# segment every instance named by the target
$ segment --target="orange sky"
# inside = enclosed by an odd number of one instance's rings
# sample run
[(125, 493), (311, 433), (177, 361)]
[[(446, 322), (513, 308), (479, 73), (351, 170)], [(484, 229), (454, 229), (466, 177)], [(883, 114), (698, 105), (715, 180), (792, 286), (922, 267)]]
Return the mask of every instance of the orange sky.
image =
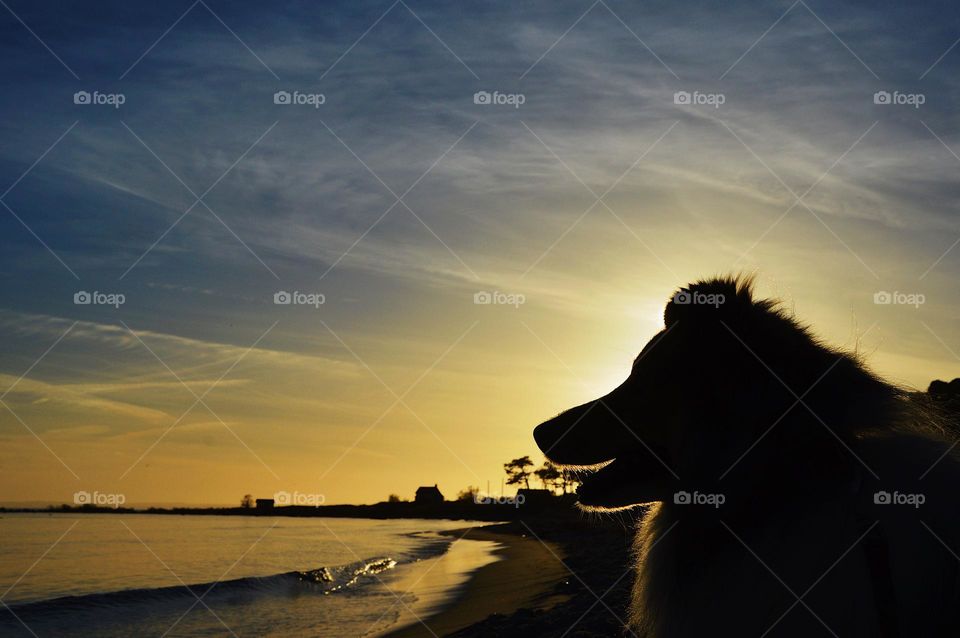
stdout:
[[(823, 23), (799, 6), (782, 19), (750, 4), (654, 11), (643, 5), (583, 8), (528, 2), (423, 7), (416, 19), (399, 5), (385, 17), (368, 3), (332, 8), (290, 7), (290, 15), (255, 15), (239, 6), (228, 18), (234, 33), (194, 11), (152, 48), (168, 7), (110, 18), (80, 15), (24, 14), (60, 55), (55, 58), (16, 23), (4, 65), (13, 89), (0, 102), (2, 201), (0, 239), (0, 502), (71, 502), (75, 491), (125, 494), (127, 505), (158, 503), (236, 504), (246, 492), (263, 497), (282, 491), (323, 495), (327, 503), (370, 503), (435, 482), (449, 498), (468, 485), (499, 487), (503, 462), (526, 453), (541, 461), (530, 432), (536, 423), (619, 384), (640, 347), (660, 328), (663, 303), (680, 284), (722, 273), (757, 273), (760, 296), (776, 296), (831, 344), (858, 349), (888, 379), (924, 389), (931, 379), (960, 377), (957, 216), (960, 137), (954, 111), (959, 52), (941, 56), (955, 37), (922, 26), (946, 23), (932, 8), (902, 20), (894, 9), (823, 7)], [(120, 107), (70, 99), (80, 91), (126, 96)], [(921, 106), (875, 100), (881, 91), (926, 95)], [(78, 293), (123, 294), (124, 304), (75, 303)], [(874, 303), (882, 291), (923, 297), (922, 305)], [(323, 303), (274, 303), (281, 291), (323, 296)], [(284, 94), (325, 97), (322, 103), (278, 100)]]

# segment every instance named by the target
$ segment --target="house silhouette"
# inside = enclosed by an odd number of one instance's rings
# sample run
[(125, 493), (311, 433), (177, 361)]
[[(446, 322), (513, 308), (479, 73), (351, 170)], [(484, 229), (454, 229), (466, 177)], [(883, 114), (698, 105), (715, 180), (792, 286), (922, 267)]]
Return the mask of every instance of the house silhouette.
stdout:
[(444, 502), (444, 498), (436, 484), (433, 486), (421, 486), (416, 490), (415, 499), (415, 503), (424, 503), (435, 504)]

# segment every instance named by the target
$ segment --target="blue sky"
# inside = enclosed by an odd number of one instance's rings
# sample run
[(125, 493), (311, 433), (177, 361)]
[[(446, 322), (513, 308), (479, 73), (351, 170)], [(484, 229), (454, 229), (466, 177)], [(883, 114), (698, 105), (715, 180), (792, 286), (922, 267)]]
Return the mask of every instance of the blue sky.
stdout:
[[(313, 486), (337, 501), (371, 501), (438, 481), (449, 491), (498, 478), (501, 461), (534, 450), (528, 431), (537, 421), (608, 386), (656, 328), (659, 308), (673, 288), (692, 279), (730, 271), (758, 271), (762, 292), (780, 296), (832, 343), (862, 349), (876, 369), (898, 381), (922, 387), (933, 377), (957, 376), (958, 316), (960, 128), (956, 115), (960, 22), (951, 4), (773, 3), (480, 2), (478, 4), (409, 2), (169, 4), (7, 2), (0, 12), (2, 57), (0, 207), (0, 341), (6, 409), (0, 413), (10, 479), (0, 500), (62, 499), (82, 484), (128, 490), (141, 500), (227, 502), (235, 493)], [(524, 297), (522, 308), (476, 306), (474, 293), (495, 290)], [(279, 290), (324, 294), (322, 307), (274, 305)], [(74, 304), (78, 290), (124, 294), (123, 306)], [(879, 290), (924, 296), (922, 306), (874, 304)], [(181, 475), (206, 478), (211, 487), (199, 494), (163, 483)], [(123, 105), (74, 103), (77, 91), (122, 96)], [(522, 104), (475, 104), (477, 91), (522, 96)], [(276, 91), (323, 97), (323, 104), (275, 104)], [(180, 414), (210, 386), (210, 409)], [(697, 96), (720, 105), (675, 103), (677, 91)], [(874, 103), (882, 90), (902, 104)]]

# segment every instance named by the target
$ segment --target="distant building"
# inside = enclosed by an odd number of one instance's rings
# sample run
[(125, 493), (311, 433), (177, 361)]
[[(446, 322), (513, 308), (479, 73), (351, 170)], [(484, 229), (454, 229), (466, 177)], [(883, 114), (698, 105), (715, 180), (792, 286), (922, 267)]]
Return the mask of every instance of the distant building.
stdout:
[(418, 488), (416, 492), (415, 499), (415, 503), (435, 504), (444, 502), (444, 498), (436, 484), (433, 486), (423, 486)]
[(256, 501), (256, 509), (270, 509), (274, 508), (275, 500), (271, 498), (267, 499), (268, 498), (257, 498)]

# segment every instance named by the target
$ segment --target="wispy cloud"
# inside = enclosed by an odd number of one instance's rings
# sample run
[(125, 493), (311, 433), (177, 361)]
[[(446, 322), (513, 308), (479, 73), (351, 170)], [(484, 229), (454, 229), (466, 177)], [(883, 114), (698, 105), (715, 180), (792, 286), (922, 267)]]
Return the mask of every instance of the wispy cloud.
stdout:
[[(955, 211), (960, 200), (960, 136), (951, 107), (960, 95), (956, 35), (939, 7), (750, 4), (686, 7), (615, 3), (558, 5), (552, 2), (482, 3), (465, 13), (451, 4), (397, 6), (371, 1), (276, 9), (245, 2), (215, 8), (230, 30), (199, 6), (156, 42), (185, 8), (102, 6), (97, 12), (14, 7), (82, 80), (78, 80), (13, 19), (0, 24), (0, 68), (10, 88), (0, 100), (0, 190), (16, 184), (3, 199), (30, 230), (0, 207), (0, 344), (7, 348), (0, 383), (12, 384), (75, 319), (75, 329), (7, 398), (39, 432), (137, 444), (156, 436), (238, 359), (244, 359), (210, 394), (210, 408), (247, 438), (282, 456), (312, 449), (323, 462), (350, 446), (392, 400), (369, 370), (401, 388), (414, 381), (466, 326), (479, 319), (482, 325), (412, 402), (429, 427), (498, 431), (498, 443), (472, 461), (499, 473), (499, 450), (529, 446), (528, 423), (576, 387), (506, 309), (473, 305), (474, 292), (501, 291), (525, 295), (523, 320), (575, 366), (603, 376), (657, 327), (662, 299), (685, 279), (738, 269), (759, 270), (769, 288), (786, 293), (830, 340), (846, 339), (851, 313), (889, 334), (876, 352), (878, 367), (922, 386), (931, 372), (948, 374), (942, 347), (912, 315), (871, 303), (878, 288), (925, 292), (924, 320), (948, 345), (957, 342)], [(437, 440), (409, 412), (395, 408), (360, 448), (371, 459), (408, 457), (413, 465)], [(171, 440), (206, 446), (223, 426), (200, 406)], [(77, 290), (122, 291), (128, 303), (116, 310), (72, 304)], [(323, 293), (327, 303), (310, 311), (272, 303), (279, 290)], [(75, 91), (124, 94), (122, 107), (74, 104)], [(874, 103), (877, 91), (924, 96), (922, 106)], [(523, 96), (523, 105), (474, 103), (477, 91)], [(676, 93), (722, 96), (723, 104), (677, 104)], [(316, 104), (275, 104), (277, 90), (314, 96)], [(358, 352), (361, 364), (324, 329), (319, 317)], [(478, 399), (479, 387), (523, 414)], [(77, 281), (44, 249), (44, 242), (77, 273)], [(277, 328), (247, 354), (248, 347), (275, 321)], [(450, 481), (469, 476), (455, 458)], [(184, 381), (183, 385), (143, 346), (144, 342)], [(71, 122), (79, 123), (44, 155)]]

